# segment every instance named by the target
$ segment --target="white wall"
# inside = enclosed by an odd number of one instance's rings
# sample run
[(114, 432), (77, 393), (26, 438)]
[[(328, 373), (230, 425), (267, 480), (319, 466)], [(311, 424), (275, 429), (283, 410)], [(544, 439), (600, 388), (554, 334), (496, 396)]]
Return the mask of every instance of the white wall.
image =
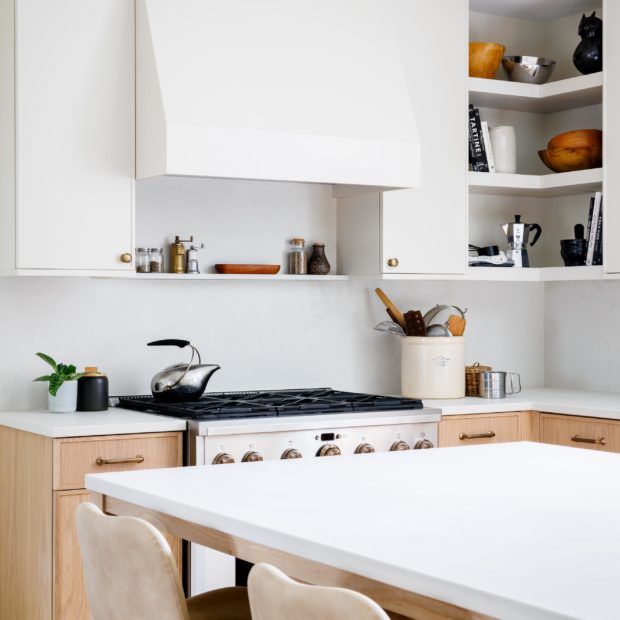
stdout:
[[(99, 365), (109, 376), (113, 394), (148, 393), (150, 376), (168, 364), (186, 358), (179, 349), (147, 349), (149, 340), (169, 337), (188, 338), (199, 347), (206, 362), (218, 362), (223, 368), (213, 376), (209, 390), (228, 390), (314, 386), (332, 386), (343, 389), (395, 393), (399, 391), (399, 338), (373, 331), (372, 327), (386, 316), (373, 291), (378, 282), (164, 282), (65, 278), (7, 278), (0, 280), (0, 322), (3, 328), (0, 368), (0, 410), (45, 407), (45, 384), (30, 383), (32, 378), (45, 372), (45, 366), (33, 353), (43, 351), (65, 362)], [(438, 302), (451, 302), (469, 308), (466, 357), (468, 363), (478, 361), (503, 369), (520, 371), (526, 386), (543, 384), (543, 285), (539, 284), (440, 283), (387, 283), (380, 284), (404, 310), (413, 306), (427, 309)]]
[(598, 282), (547, 283), (545, 291), (545, 377), (547, 386), (620, 392), (620, 333), (617, 324), (620, 313), (620, 281)]

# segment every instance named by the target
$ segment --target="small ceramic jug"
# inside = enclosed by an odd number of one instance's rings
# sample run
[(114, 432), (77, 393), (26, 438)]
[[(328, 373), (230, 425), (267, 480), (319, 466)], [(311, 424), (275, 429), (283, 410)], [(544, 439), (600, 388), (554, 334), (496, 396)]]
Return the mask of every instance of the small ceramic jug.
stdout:
[(496, 172), (513, 174), (517, 172), (516, 157), (516, 141), (515, 130), (513, 126), (499, 126), (490, 129), (490, 136)]

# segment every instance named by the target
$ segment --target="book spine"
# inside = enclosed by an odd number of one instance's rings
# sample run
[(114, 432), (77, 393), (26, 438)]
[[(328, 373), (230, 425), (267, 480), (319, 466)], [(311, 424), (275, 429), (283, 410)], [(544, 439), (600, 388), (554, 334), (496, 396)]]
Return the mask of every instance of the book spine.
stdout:
[(483, 138), (482, 133), (482, 127), (480, 114), (478, 108), (475, 108), (475, 115), (477, 131), (477, 135), (479, 140), (480, 145), (481, 153), (480, 161), (478, 167), (480, 172), (488, 172), (489, 170), (487, 157)]
[(496, 172), (495, 167), (494, 157), (493, 155), (488, 124), (488, 122), (482, 120), (481, 124), (483, 143), (486, 155), (488, 167), (488, 171), (492, 173)]
[(587, 267), (593, 265), (597, 229), (599, 224), (601, 197), (601, 192), (596, 192), (594, 199), (592, 214), (592, 219), (589, 231), (587, 248), (586, 263)]
[(470, 156), (472, 160), (472, 169), (475, 171), (487, 171), (486, 160), (483, 156), (483, 149), (482, 140), (476, 117), (476, 109), (471, 106), (469, 112), (470, 145)]
[(468, 127), (468, 156), (469, 170), (474, 170), (474, 160), (475, 162), (473, 146), (472, 125), (472, 112), (474, 106), (470, 104), (467, 123)]
[(593, 265), (603, 265), (602, 246), (602, 236), (603, 214), (603, 207), (602, 196), (599, 211), (598, 225), (596, 230), (594, 250), (593, 259)]
[(586, 241), (589, 241), (592, 220), (594, 200), (595, 200), (593, 195), (590, 199), (588, 219), (586, 228), (585, 237)]

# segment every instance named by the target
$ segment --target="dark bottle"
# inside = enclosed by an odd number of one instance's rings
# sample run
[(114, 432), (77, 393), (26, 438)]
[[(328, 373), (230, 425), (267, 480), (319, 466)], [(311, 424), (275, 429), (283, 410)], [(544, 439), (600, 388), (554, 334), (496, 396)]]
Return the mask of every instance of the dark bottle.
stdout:
[(589, 74), (602, 71), (603, 67), (602, 42), (603, 21), (593, 13), (590, 17), (583, 14), (579, 25), (578, 32), (582, 39), (575, 50), (573, 60), (575, 67), (583, 74)]
[(311, 275), (325, 275), (329, 274), (331, 268), (325, 254), (325, 244), (321, 243), (314, 243), (312, 253), (308, 261), (307, 273)]
[(77, 411), (89, 412), (96, 411), (107, 411), (108, 407), (108, 378), (95, 367), (85, 367), (84, 375), (78, 379), (77, 402)]

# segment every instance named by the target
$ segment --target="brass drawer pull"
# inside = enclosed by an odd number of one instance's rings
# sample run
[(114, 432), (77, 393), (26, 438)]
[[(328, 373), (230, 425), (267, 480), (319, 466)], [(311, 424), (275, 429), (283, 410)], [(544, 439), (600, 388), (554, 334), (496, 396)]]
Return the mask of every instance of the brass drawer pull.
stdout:
[(495, 432), (491, 431), (485, 433), (473, 434), (459, 433), (459, 440), (476, 439), (492, 438), (496, 436)]
[(100, 466), (106, 465), (119, 464), (136, 463), (140, 463), (144, 462), (144, 457), (141, 455), (137, 455), (133, 457), (114, 459), (105, 459), (99, 456), (96, 460), (96, 464)]
[(584, 443), (600, 445), (606, 445), (606, 438), (602, 437), (597, 439), (593, 438), (587, 438), (578, 436), (580, 435), (576, 435), (571, 437), (571, 441), (578, 443)]

